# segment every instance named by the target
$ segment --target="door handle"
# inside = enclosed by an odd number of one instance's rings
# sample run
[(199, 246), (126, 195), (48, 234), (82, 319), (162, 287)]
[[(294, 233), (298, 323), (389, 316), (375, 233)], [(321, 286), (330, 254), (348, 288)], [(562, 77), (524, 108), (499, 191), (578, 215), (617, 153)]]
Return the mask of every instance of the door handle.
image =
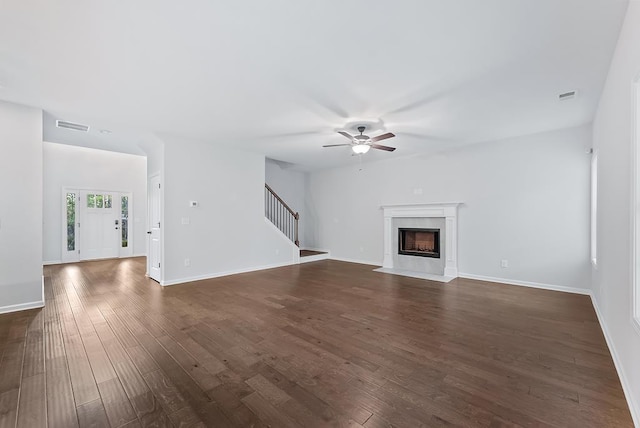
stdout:
[(152, 234), (152, 232), (150, 231), (145, 232), (148, 234)]

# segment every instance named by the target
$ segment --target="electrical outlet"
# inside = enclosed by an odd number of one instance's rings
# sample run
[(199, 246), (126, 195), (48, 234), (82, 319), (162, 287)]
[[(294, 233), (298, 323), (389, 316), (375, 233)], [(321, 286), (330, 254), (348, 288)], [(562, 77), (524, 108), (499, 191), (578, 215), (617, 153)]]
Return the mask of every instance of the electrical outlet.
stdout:
[(189, 225), (190, 223), (190, 218), (188, 217), (182, 217), (181, 220), (182, 225)]
[(501, 262), (501, 267), (504, 268), (508, 268), (509, 264), (508, 266), (508, 260), (504, 259), (502, 259)]
[(191, 265), (190, 260), (189, 258), (185, 258), (184, 261), (184, 265), (185, 267), (189, 267)]

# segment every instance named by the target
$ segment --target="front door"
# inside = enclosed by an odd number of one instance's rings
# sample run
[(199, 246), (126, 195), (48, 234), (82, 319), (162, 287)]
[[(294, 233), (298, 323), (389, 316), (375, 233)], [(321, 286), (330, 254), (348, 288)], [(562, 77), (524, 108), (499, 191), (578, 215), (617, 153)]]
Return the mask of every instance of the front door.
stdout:
[(149, 229), (147, 233), (149, 237), (148, 266), (148, 274), (150, 278), (160, 282), (162, 277), (161, 272), (161, 198), (160, 177), (157, 175), (149, 178), (149, 189), (148, 193), (149, 201)]
[(88, 260), (106, 258), (114, 258), (119, 256), (120, 239), (120, 213), (118, 201), (119, 193), (102, 191), (93, 191), (81, 190), (80, 195), (80, 227), (81, 251), (79, 255), (81, 260)]

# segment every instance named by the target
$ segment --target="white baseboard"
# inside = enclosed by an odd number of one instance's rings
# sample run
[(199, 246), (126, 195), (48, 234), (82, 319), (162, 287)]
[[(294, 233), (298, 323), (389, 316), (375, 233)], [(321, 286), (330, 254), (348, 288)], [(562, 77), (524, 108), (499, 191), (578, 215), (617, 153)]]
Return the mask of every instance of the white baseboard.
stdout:
[(245, 268), (222, 272), (207, 274), (197, 276), (165, 281), (161, 281), (159, 285), (168, 286), (203, 280), (212, 279), (232, 275), (251, 272), (275, 268), (294, 265), (298, 264), (297, 260), (288, 262), (278, 263), (275, 264), (249, 268)]
[(457, 277), (463, 278), (491, 282), (535, 288), (556, 291), (586, 295), (591, 295), (591, 290), (574, 287), (570, 287), (558, 285), (539, 283), (493, 277), (484, 276), (466, 273), (459, 273)]
[(330, 259), (332, 260), (341, 261), (345, 262), (362, 264), (380, 267), (382, 267), (382, 264), (380, 263), (373, 262), (369, 261), (359, 260), (354, 259), (337, 257), (331, 256)]
[(22, 304), (11, 305), (0, 307), (0, 314), (2, 314), (20, 311), (44, 307), (44, 300), (41, 301), (24, 303)]
[(39, 301), (23, 303), (19, 304), (9, 305), (2, 307), (0, 307), (0, 314), (10, 313), (20, 311), (44, 307), (45, 305), (44, 279), (44, 274), (41, 277), (41, 300)]
[(62, 260), (51, 260), (49, 261), (43, 261), (43, 265), (52, 265), (61, 264), (63, 263)]
[(635, 426), (640, 428), (640, 409), (636, 408), (632, 399), (631, 390), (628, 379), (624, 371), (622, 364), (614, 346), (613, 347), (613, 342), (605, 323), (603, 321), (604, 319), (595, 297), (592, 293), (590, 293), (592, 302), (594, 308), (607, 345), (613, 360), (628, 406)]

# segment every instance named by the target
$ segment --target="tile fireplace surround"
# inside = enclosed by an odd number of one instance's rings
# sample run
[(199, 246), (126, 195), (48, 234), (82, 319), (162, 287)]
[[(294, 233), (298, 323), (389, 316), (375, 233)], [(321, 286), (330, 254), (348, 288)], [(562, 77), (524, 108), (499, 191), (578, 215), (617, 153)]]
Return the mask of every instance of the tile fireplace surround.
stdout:
[[(382, 205), (384, 216), (384, 250), (383, 267), (375, 271), (433, 280), (444, 282), (448, 282), (458, 276), (457, 255), (457, 210), (460, 203), (441, 203), (398, 205)], [(393, 222), (394, 218), (445, 218), (444, 243), (444, 251), (441, 255), (444, 259), (444, 275), (436, 275), (425, 272), (394, 268), (394, 255), (398, 249), (393, 246), (395, 232)]]

